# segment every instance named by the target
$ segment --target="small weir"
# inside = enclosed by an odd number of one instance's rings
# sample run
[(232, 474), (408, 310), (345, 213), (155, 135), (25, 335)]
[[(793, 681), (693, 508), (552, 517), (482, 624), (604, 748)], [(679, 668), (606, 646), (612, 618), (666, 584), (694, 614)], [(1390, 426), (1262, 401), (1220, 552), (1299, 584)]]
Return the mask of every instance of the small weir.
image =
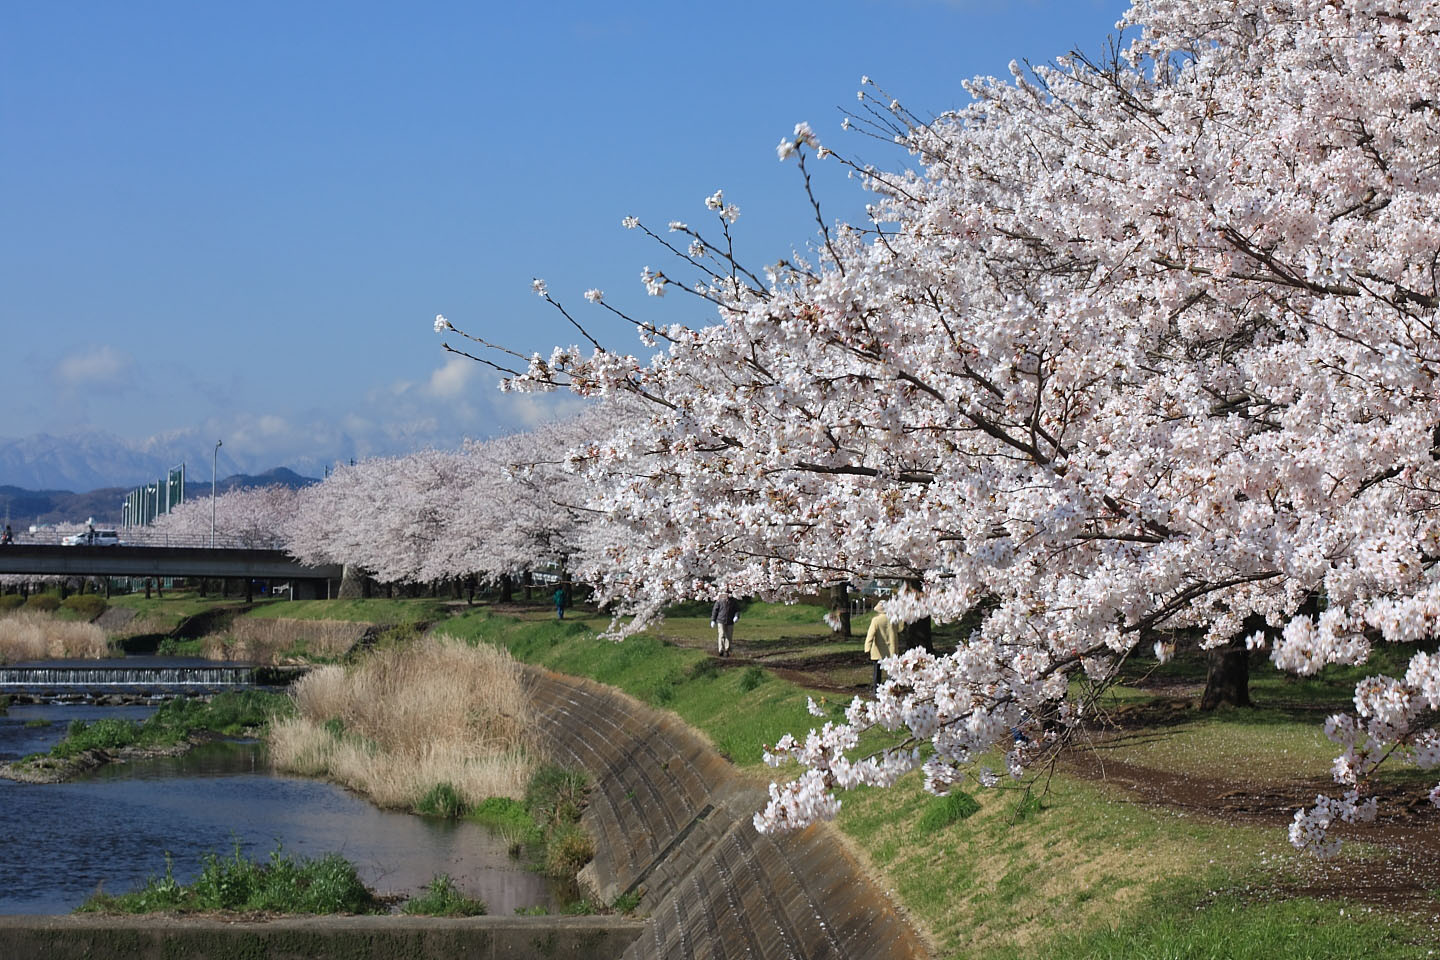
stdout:
[(273, 671), (258, 669), (253, 664), (217, 664), (211, 661), (146, 657), (104, 661), (57, 661), (0, 666), (0, 695), (39, 699), (81, 700), (107, 696), (148, 697), (204, 696), (227, 691), (248, 689), (260, 683), (274, 682)]

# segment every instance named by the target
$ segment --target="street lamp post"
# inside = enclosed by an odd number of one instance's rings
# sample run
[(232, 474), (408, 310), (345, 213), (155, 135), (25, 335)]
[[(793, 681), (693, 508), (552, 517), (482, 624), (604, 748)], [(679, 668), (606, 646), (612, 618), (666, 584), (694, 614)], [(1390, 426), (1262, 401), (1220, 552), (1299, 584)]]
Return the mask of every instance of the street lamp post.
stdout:
[(212, 486), (211, 509), (211, 548), (215, 548), (215, 518), (216, 478), (216, 463), (218, 456), (218, 451), (222, 445), (222, 441), (217, 440), (212, 454)]

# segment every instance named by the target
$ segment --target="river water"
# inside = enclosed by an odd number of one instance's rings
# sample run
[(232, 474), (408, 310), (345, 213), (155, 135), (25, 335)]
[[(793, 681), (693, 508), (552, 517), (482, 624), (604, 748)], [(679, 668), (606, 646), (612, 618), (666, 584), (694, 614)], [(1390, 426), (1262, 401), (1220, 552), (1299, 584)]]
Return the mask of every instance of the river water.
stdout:
[[(382, 894), (414, 895), (438, 873), (448, 873), (462, 891), (485, 900), (492, 915), (507, 915), (526, 907), (554, 908), (556, 900), (545, 879), (507, 855), (505, 841), (479, 825), (383, 811), (331, 783), (277, 774), (268, 768), (261, 744), (222, 742), (204, 746), (184, 756), (105, 766), (81, 779), (53, 785), (24, 784), (0, 779), (0, 914), (49, 914), (69, 912), (100, 886), (112, 893), (125, 892), (164, 872), (164, 852), (171, 853), (176, 879), (188, 883), (198, 874), (203, 853), (231, 854), (236, 842), (251, 859), (263, 859), (280, 843), (288, 854), (315, 857), (335, 851), (355, 864), (365, 885)], [(120, 716), (141, 721), (154, 708), (47, 705), (14, 705), (0, 720), (0, 762), (47, 749), (63, 737), (70, 720)], [(49, 726), (26, 726), (36, 720), (49, 720)]]

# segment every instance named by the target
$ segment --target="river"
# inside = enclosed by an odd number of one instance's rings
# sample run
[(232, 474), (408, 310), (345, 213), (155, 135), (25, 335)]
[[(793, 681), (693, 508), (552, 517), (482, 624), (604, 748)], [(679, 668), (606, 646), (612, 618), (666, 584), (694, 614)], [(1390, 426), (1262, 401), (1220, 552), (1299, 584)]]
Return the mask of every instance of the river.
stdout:
[[(545, 879), (506, 854), (506, 842), (481, 826), (384, 811), (331, 783), (277, 774), (268, 767), (262, 744), (221, 742), (199, 748), (186, 755), (105, 766), (80, 779), (48, 786), (0, 780), (0, 914), (49, 914), (70, 912), (99, 887), (113, 893), (126, 892), (165, 870), (164, 853), (171, 853), (176, 879), (188, 883), (198, 874), (204, 852), (231, 853), (237, 841), (246, 856), (262, 860), (280, 843), (287, 853), (312, 857), (335, 851), (354, 863), (366, 885), (382, 894), (414, 895), (438, 873), (448, 873), (464, 893), (484, 899), (493, 915), (508, 915), (527, 907), (555, 908), (556, 899)], [(70, 720), (120, 716), (142, 721), (154, 708), (40, 704), (12, 706), (0, 720), (0, 762), (47, 749), (63, 737)], [(49, 726), (26, 726), (44, 719)]]

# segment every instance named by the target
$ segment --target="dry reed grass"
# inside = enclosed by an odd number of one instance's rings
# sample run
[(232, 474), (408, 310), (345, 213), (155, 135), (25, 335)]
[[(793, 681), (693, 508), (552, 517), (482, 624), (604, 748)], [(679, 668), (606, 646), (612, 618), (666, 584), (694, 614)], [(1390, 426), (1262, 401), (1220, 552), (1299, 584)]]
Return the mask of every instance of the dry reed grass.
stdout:
[(71, 658), (99, 659), (112, 655), (112, 647), (104, 631), (91, 623), (61, 620), (46, 612), (20, 610), (0, 618), (0, 662), (16, 662), (29, 660)]
[(271, 755), (278, 768), (306, 775), (327, 777), (365, 794), (382, 807), (414, 808), (429, 789), (439, 783), (451, 784), (468, 806), (495, 795), (520, 799), (540, 757), (522, 670), (506, 651), (486, 645), (473, 646), (446, 636), (427, 636), (406, 647), (376, 650), (352, 667), (324, 666), (309, 672), (295, 687), (298, 717), (273, 724), (269, 736)]
[(209, 659), (242, 661), (275, 665), (288, 657), (313, 658), (330, 658), (342, 656), (350, 650), (368, 628), (367, 624), (349, 621), (305, 620), (282, 618), (242, 618), (235, 619), (225, 634), (216, 634), (205, 637), (202, 644), (203, 655)]

